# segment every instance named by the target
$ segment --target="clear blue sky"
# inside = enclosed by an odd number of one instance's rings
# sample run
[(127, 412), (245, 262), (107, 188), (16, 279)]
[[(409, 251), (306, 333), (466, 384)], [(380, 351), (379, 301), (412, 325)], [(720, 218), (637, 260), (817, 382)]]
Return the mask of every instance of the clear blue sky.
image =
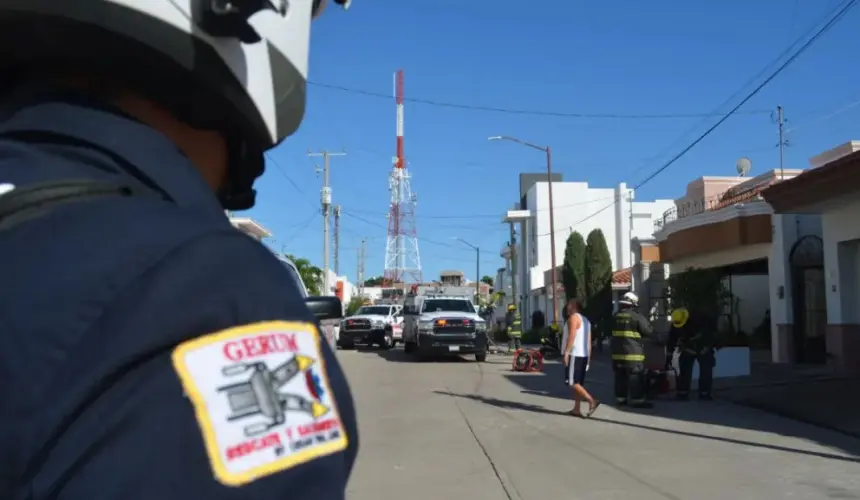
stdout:
[[(571, 113), (640, 115), (727, 112), (755, 85), (729, 105), (719, 106), (839, 3), (835, 0), (728, 0), (721, 2), (670, 2), (555, 0), (528, 3), (510, 0), (436, 0), (430, 1), (356, 0), (348, 14), (331, 9), (313, 27), (310, 81), (391, 95), (393, 71), (405, 69), (405, 97), (468, 105)], [(553, 146), (555, 169), (569, 181), (586, 181), (597, 187), (611, 187), (622, 180), (635, 185), (708, 128), (719, 118), (567, 118), (470, 110), (406, 102), (405, 148), (418, 198), (417, 219), (424, 276), (432, 279), (442, 269), (461, 269), (473, 278), (475, 252), (451, 239), (460, 236), (482, 248), (482, 274), (493, 274), (503, 263), (498, 254), (507, 233), (500, 220), (503, 213), (518, 197), (518, 172), (543, 169), (541, 153), (509, 143), (487, 142), (487, 136), (505, 134)], [(247, 213), (275, 232), (273, 246), (322, 264), (322, 220), (318, 214), (320, 181), (307, 150), (346, 150), (349, 156), (332, 158), (331, 181), (334, 203), (368, 223), (346, 215), (342, 218), (341, 272), (354, 280), (360, 239), (367, 237), (367, 277), (382, 274), (389, 175), (395, 143), (394, 100), (310, 85), (307, 115), (299, 132), (270, 153), (267, 171), (258, 183), (259, 205)], [(844, 109), (860, 100), (860, 71), (856, 71), (860, 9), (856, 9), (801, 57), (705, 141), (637, 193), (637, 200), (678, 197), (689, 180), (702, 175), (734, 175), (734, 164), (741, 155), (753, 159), (753, 174), (778, 167), (777, 128), (768, 111), (784, 105), (791, 144), (786, 151), (786, 168), (806, 168), (809, 157), (851, 139), (860, 139), (860, 105)]]

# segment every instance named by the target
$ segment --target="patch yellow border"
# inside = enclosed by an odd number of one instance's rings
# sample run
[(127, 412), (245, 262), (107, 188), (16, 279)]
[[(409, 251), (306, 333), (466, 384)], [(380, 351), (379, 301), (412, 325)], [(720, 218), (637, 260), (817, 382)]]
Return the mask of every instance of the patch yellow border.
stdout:
[[(272, 474), (298, 466), (318, 458), (345, 450), (350, 442), (331, 388), (322, 351), (322, 339), (315, 325), (303, 322), (269, 321), (234, 327), (188, 341), (177, 346), (172, 353), (172, 362), (187, 396), (192, 403), (215, 477), (221, 483), (227, 486), (238, 487)], [(341, 438), (317, 447), (303, 450), (270, 463), (238, 474), (230, 473), (222, 459), (222, 454), (219, 450), (213, 423), (209, 415), (206, 401), (190, 373), (185, 362), (186, 355), (190, 352), (216, 343), (250, 334), (280, 331), (308, 333), (314, 337), (321, 371), (321, 381), (326, 391), (331, 394), (332, 406), (341, 430)]]

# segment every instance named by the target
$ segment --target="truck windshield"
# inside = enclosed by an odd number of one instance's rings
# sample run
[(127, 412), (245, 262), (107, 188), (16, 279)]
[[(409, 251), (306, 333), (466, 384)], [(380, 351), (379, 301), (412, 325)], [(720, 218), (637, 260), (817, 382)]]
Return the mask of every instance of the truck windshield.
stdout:
[(356, 315), (377, 315), (388, 316), (390, 309), (388, 306), (364, 306), (357, 309)]
[(435, 312), (439, 311), (448, 312), (461, 312), (474, 313), (475, 311), (473, 304), (469, 300), (447, 299), (431, 299), (425, 301), (421, 312)]
[(282, 261), (287, 269), (293, 281), (297, 287), (300, 293), (303, 297), (307, 297), (307, 292), (303, 283), (295, 268), (291, 265), (287, 263)]

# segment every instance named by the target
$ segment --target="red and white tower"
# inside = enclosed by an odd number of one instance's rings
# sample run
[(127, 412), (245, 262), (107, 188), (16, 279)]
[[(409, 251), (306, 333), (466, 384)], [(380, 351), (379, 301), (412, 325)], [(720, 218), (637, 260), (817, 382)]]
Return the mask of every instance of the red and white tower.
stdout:
[(394, 283), (422, 283), (422, 275), (415, 217), (416, 194), (412, 192), (410, 175), (404, 153), (404, 98), (403, 71), (399, 69), (395, 75), (396, 120), (396, 150), (389, 182), (391, 196), (385, 256), (384, 275), (384, 283), (388, 286)]

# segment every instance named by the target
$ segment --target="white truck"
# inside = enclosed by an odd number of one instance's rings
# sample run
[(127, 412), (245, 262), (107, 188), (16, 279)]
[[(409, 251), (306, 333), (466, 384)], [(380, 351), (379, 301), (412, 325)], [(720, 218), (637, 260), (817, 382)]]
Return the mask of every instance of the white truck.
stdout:
[(314, 297), (310, 295), (294, 263), (284, 256), (275, 255), (284, 265), (305, 300), (306, 304), (316, 316), (320, 323), (320, 328), (325, 339), (329, 344), (333, 351), (336, 349), (338, 334), (338, 328), (343, 317), (343, 308), (341, 300), (337, 297), (329, 296)]
[(414, 353), (420, 356), (435, 354), (474, 354), (476, 361), (481, 362), (486, 361), (488, 345), (487, 332), (487, 324), (476, 311), (471, 298), (475, 291), (472, 287), (427, 288), (421, 287), (406, 296), (403, 309), (403, 335), (404, 349), (406, 353)]
[(403, 319), (401, 312), (402, 306), (398, 304), (391, 303), (387, 304), (366, 305), (359, 308), (356, 313), (346, 318), (341, 322), (339, 339), (338, 343), (341, 348), (348, 349), (358, 344), (367, 345), (377, 345), (384, 349), (390, 349), (396, 346), (401, 337), (400, 332)]

